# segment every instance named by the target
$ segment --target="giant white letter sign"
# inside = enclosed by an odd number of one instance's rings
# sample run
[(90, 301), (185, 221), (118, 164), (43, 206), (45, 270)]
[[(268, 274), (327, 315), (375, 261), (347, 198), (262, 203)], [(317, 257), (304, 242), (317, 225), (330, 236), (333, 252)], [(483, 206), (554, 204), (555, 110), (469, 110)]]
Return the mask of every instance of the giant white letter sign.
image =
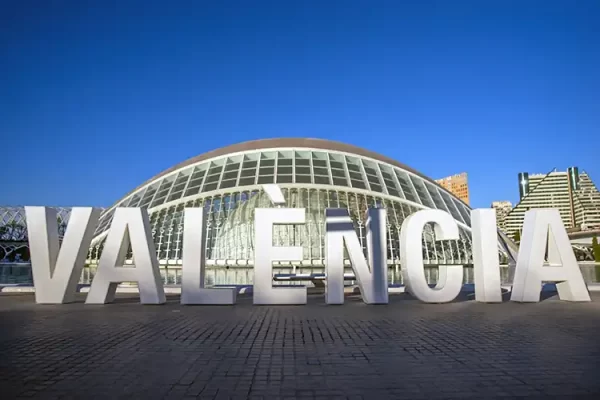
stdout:
[(50, 304), (60, 304), (74, 301), (77, 283), (81, 274), (94, 232), (97, 226), (101, 209), (77, 207), (72, 209), (68, 225), (62, 243), (59, 249), (59, 241), (56, 210), (43, 207), (25, 207), (32, 271), (35, 288), (35, 298), (37, 303)]
[(404, 220), (401, 229), (400, 247), (403, 279), (408, 291), (421, 301), (429, 303), (441, 303), (453, 301), (462, 289), (463, 273), (463, 265), (440, 265), (437, 285), (433, 289), (428, 286), (423, 267), (422, 242), (422, 232), (427, 223), (434, 222), (435, 240), (459, 240), (459, 233), (457, 224), (449, 213), (439, 210), (421, 210), (411, 215)]
[[(539, 209), (526, 211), (511, 296), (511, 301), (526, 302), (538, 302), (540, 298), (541, 286), (544, 281), (558, 282), (556, 286), (560, 300), (572, 301), (591, 301), (588, 290), (578, 265), (565, 228), (557, 209)], [(548, 266), (544, 266), (544, 256), (548, 248)]]
[(301, 261), (303, 257), (303, 247), (273, 247), (273, 224), (305, 224), (305, 208), (255, 208), (255, 233), (253, 299), (254, 304), (306, 304), (307, 298), (307, 289), (303, 287), (273, 287), (272, 261)]
[[(97, 272), (93, 280), (85, 304), (104, 304), (112, 301), (119, 283), (124, 282), (138, 282), (141, 304), (163, 304), (166, 300), (159, 270), (155, 247), (151, 234), (151, 230), (147, 210), (143, 208), (117, 208), (99, 261)], [(132, 250), (135, 267), (123, 267), (130, 242)]]
[(472, 243), (474, 270), (475, 300), (479, 302), (502, 302), (499, 259), (498, 252), (496, 220), (495, 209), (479, 209), (471, 211)]
[(325, 240), (326, 262), (326, 289), (325, 296), (327, 304), (344, 304), (344, 244), (350, 257), (350, 262), (358, 282), (363, 301), (368, 304), (384, 304), (388, 303), (386, 219), (386, 209), (376, 209), (370, 208), (367, 214), (367, 247), (369, 263), (365, 259), (362, 248), (347, 209), (326, 209), (326, 235)]
[(205, 243), (206, 237), (205, 212), (204, 208), (185, 208), (184, 213), (184, 222), (182, 266), (182, 281), (181, 304), (235, 304), (236, 298), (236, 288), (205, 288)]

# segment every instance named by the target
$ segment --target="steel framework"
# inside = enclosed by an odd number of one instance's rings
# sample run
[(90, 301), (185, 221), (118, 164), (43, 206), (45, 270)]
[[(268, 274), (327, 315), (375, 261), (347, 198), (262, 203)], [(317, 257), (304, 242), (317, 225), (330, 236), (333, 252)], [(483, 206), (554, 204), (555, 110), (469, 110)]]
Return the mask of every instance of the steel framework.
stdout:
[[(362, 149), (334, 142), (311, 139), (279, 139), (250, 142), (224, 148), (189, 160), (162, 173), (135, 189), (103, 212), (86, 262), (91, 266), (90, 279), (101, 252), (116, 207), (142, 207), (148, 209), (159, 262), (163, 267), (176, 268), (181, 264), (181, 251), (183, 243), (183, 211), (185, 207), (205, 207), (208, 217), (206, 255), (208, 267), (227, 269), (237, 267), (251, 269), (254, 256), (254, 208), (273, 206), (262, 189), (263, 184), (276, 183), (283, 189), (287, 207), (307, 208), (307, 224), (274, 228), (274, 244), (304, 247), (304, 261), (296, 263), (279, 263), (281, 268), (305, 267), (312, 273), (322, 271), (324, 258), (324, 209), (329, 208), (346, 208), (352, 216), (359, 239), (365, 248), (365, 212), (370, 207), (385, 207), (388, 211), (388, 265), (400, 267), (398, 244), (402, 222), (409, 215), (421, 209), (439, 209), (450, 213), (459, 225), (460, 239), (451, 241), (435, 241), (433, 230), (428, 226), (423, 234), (422, 247), (425, 264), (431, 266), (450, 264), (471, 265), (470, 208), (432, 180), (402, 164)], [(505, 235), (498, 232), (498, 250), (504, 264), (514, 260), (517, 248)], [(5, 225), (13, 221), (24, 222), (23, 209), (12, 208), (1, 211)], [(59, 212), (63, 223), (67, 223), (69, 209), (61, 208)], [(241, 283), (249, 283), (246, 275)], [(129, 253), (129, 263), (133, 262)]]

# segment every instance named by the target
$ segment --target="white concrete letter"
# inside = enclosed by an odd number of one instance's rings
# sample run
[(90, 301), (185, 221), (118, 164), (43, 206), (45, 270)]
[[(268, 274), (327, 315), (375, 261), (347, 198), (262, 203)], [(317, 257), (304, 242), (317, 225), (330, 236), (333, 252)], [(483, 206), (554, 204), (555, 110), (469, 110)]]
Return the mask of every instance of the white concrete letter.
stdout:
[(423, 302), (432, 303), (441, 303), (453, 301), (462, 289), (463, 273), (463, 265), (440, 265), (437, 285), (432, 290), (427, 283), (424, 271), (422, 249), (422, 234), (426, 223), (434, 223), (435, 240), (459, 240), (459, 232), (457, 224), (450, 214), (441, 210), (429, 210), (418, 211), (405, 219), (401, 229), (400, 248), (403, 279), (407, 289), (411, 294)]
[(35, 289), (35, 298), (37, 303), (44, 304), (59, 304), (73, 302), (76, 290), (95, 229), (97, 227), (101, 210), (87, 207), (76, 207), (72, 209), (66, 231), (61, 245), (59, 247), (59, 241), (56, 210), (44, 207), (25, 207), (28, 236), (31, 259), (31, 265)]
[(184, 223), (182, 261), (182, 281), (181, 304), (235, 304), (237, 289), (233, 288), (205, 288), (205, 247), (206, 235), (205, 214), (204, 208), (184, 208)]
[(479, 302), (502, 302), (502, 298), (498, 246), (498, 234), (496, 224), (496, 218), (495, 209), (477, 209), (471, 211), (472, 244), (474, 269), (475, 300)]
[[(138, 282), (141, 304), (161, 304), (166, 302), (162, 281), (159, 270), (155, 247), (151, 234), (151, 230), (147, 210), (144, 208), (116, 208), (112, 221), (99, 262), (97, 272), (93, 280), (85, 304), (102, 304), (111, 302), (114, 297), (118, 284), (122, 282)], [(130, 243), (132, 249), (134, 266), (126, 267), (124, 265)]]
[(327, 304), (344, 304), (344, 244), (347, 250), (353, 270), (357, 279), (363, 301), (368, 304), (388, 304), (387, 259), (387, 250), (386, 209), (368, 209), (366, 231), (366, 235), (368, 255), (368, 263), (365, 257), (351, 219), (346, 209), (326, 209), (326, 236), (325, 240), (326, 258), (326, 289), (325, 296)]
[[(555, 282), (560, 300), (575, 301), (591, 301), (588, 290), (577, 262), (565, 228), (557, 209), (537, 209), (526, 212), (523, 227), (519, 252), (511, 296), (511, 301), (524, 302), (539, 302), (542, 282)], [(548, 262), (546, 266), (544, 259), (546, 248), (548, 252)]]
[(304, 224), (306, 211), (302, 208), (255, 208), (255, 248), (253, 294), (253, 304), (307, 304), (307, 289), (303, 287), (273, 287), (272, 261), (301, 261), (303, 257), (303, 247), (293, 247), (273, 246), (273, 224)]
[(285, 205), (285, 199), (280, 187), (276, 184), (263, 184), (262, 187), (267, 196), (270, 200), (275, 206), (281, 206)]

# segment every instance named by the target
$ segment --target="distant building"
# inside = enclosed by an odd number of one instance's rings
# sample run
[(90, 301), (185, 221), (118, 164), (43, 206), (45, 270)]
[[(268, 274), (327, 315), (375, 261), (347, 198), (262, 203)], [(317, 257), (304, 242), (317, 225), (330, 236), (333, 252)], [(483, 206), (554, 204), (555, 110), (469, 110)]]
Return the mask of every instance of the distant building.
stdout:
[(541, 208), (555, 208), (559, 210), (563, 222), (566, 228), (572, 230), (587, 230), (600, 228), (600, 193), (587, 173), (583, 171), (579, 172), (578, 167), (571, 167), (564, 171), (558, 171), (554, 170), (546, 174), (530, 174), (525, 172), (518, 174), (519, 184), (520, 202), (506, 215), (505, 224), (508, 235), (517, 231), (521, 231), (526, 210)]
[[(324, 235), (325, 213), (328, 208), (343, 208), (353, 220), (357, 236), (364, 249), (367, 245), (365, 212), (370, 208), (384, 206), (387, 210), (387, 257), (391, 282), (401, 281), (400, 239), (403, 222), (411, 215), (421, 210), (432, 209), (448, 212), (459, 226), (455, 240), (438, 241), (430, 223), (423, 228), (423, 265), (431, 266), (427, 271), (440, 265), (473, 265), (470, 207), (426, 176), (399, 162), (368, 150), (342, 143), (318, 139), (296, 138), (258, 140), (235, 144), (196, 156), (160, 173), (123, 196), (102, 213), (88, 252), (80, 283), (89, 284), (95, 275), (116, 210), (122, 207), (139, 207), (147, 210), (159, 267), (164, 284), (181, 284), (184, 210), (191, 207), (203, 208), (205, 212), (206, 242), (203, 251), (206, 262), (206, 284), (211, 285), (250, 285), (254, 283), (255, 236), (255, 209), (275, 206), (264, 189), (264, 184), (277, 184), (281, 189), (287, 207), (303, 209), (307, 223), (293, 226), (275, 226), (272, 231), (274, 244), (301, 247), (303, 259), (298, 262), (279, 261), (274, 268), (274, 274), (298, 273), (307, 276), (325, 273), (326, 251)], [(0, 283), (30, 283), (32, 279), (25, 212), (22, 207), (0, 207)], [(497, 237), (499, 257), (507, 263), (514, 262), (515, 246), (500, 233)], [(65, 227), (70, 215), (70, 209), (57, 209)], [(125, 264), (130, 265), (135, 261), (129, 251)], [(350, 265), (346, 250), (344, 260)], [(15, 273), (17, 262), (20, 270)], [(427, 272), (429, 277), (438, 277)]]
[(509, 201), (496, 201), (491, 203), (491, 207), (495, 209), (496, 213), (497, 223), (498, 228), (505, 232), (506, 232), (506, 218), (512, 209), (512, 203)]
[(469, 205), (469, 193), (467, 173), (462, 173), (446, 177), (441, 179), (437, 179), (436, 182), (437, 183), (457, 197), (462, 200), (465, 204)]

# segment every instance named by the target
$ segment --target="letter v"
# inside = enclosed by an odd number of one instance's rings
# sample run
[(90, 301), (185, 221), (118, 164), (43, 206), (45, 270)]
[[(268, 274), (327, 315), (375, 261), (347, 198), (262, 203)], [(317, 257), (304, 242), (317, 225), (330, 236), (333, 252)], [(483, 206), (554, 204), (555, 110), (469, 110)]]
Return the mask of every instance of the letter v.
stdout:
[(59, 304), (73, 302), (75, 297), (76, 287), (82, 271), (90, 244), (99, 220), (101, 209), (86, 207), (74, 207), (71, 212), (66, 231), (61, 246), (59, 241), (56, 210), (45, 207), (25, 207), (32, 272), (34, 281), (36, 302), (42, 304)]

